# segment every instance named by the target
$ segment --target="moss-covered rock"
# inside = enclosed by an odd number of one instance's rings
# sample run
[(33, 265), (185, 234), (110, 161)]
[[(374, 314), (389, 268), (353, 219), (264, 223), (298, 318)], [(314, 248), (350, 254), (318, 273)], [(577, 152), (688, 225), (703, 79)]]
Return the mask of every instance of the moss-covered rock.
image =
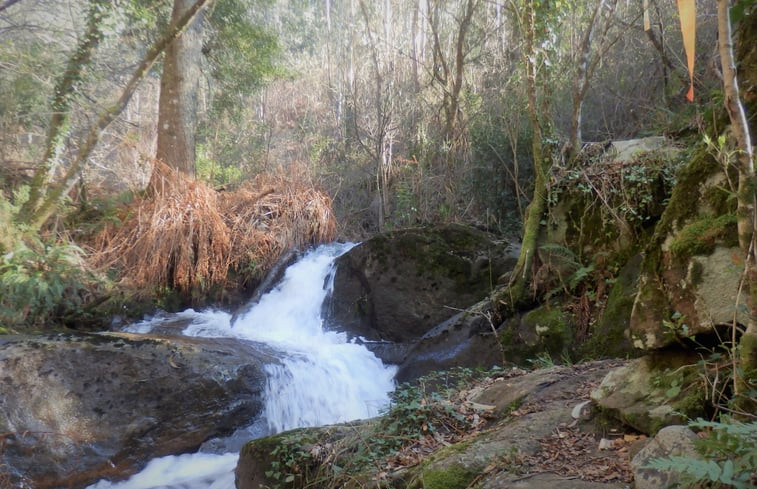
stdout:
[(573, 329), (574, 319), (560, 307), (544, 305), (525, 314), (521, 321), (521, 331), (526, 342), (536, 345), (542, 350), (559, 357), (567, 352), (571, 346), (573, 338)]
[[(370, 438), (374, 425), (371, 421), (312, 428), (301, 428), (253, 440), (245, 444), (240, 451), (240, 456), (235, 473), (236, 489), (324, 487), (361, 487), (369, 478), (360, 474), (365, 471), (368, 460), (363, 451), (365, 447), (364, 441)], [(350, 471), (350, 478), (340, 480), (340, 472), (343, 468)]]
[(421, 483), (420, 487), (424, 489), (466, 489), (476, 476), (477, 473), (458, 465), (453, 465), (442, 468), (431, 468), (421, 471), (420, 481)]
[(581, 260), (585, 261), (597, 253), (605, 252), (618, 257), (623, 262), (637, 251), (639, 239), (649, 234), (653, 224), (659, 219), (664, 209), (664, 204), (673, 187), (675, 170), (681, 163), (680, 152), (661, 136), (627, 141), (619, 141), (603, 146), (604, 151), (587, 161), (579, 157), (575, 166), (558, 170), (550, 192), (550, 221), (547, 230), (546, 242), (563, 245), (567, 243)]
[(741, 260), (737, 245), (735, 201), (727, 198), (728, 179), (720, 165), (708, 150), (705, 144), (701, 144), (692, 152), (689, 163), (681, 169), (669, 203), (655, 229), (652, 237), (645, 250), (638, 290), (630, 320), (630, 331), (635, 347), (645, 349), (658, 349), (679, 341), (684, 337), (712, 333), (716, 326), (731, 323), (739, 307), (736, 300), (740, 276)]
[(439, 227), (410, 229), (378, 235), (357, 246), (338, 259), (334, 283), (334, 292), (328, 312), (329, 319), (338, 327), (353, 335), (373, 340), (385, 340), (398, 343), (415, 341), (436, 326), (456, 313), (455, 309), (464, 309), (478, 302), (492, 291), (501, 275), (511, 270), (517, 258), (517, 246), (493, 240), (491, 235), (459, 224)]
[(642, 256), (638, 253), (626, 263), (618, 274), (613, 283), (604, 308), (600, 316), (591, 328), (589, 338), (578, 347), (578, 357), (596, 359), (601, 358), (624, 357), (637, 354), (630, 339), (630, 333), (628, 329), (629, 322), (635, 298), (638, 292), (640, 269)]
[(532, 360), (544, 354), (552, 358), (558, 358), (569, 356), (572, 351), (575, 326), (575, 318), (563, 309), (563, 304), (555, 300), (524, 313), (514, 315), (500, 325), (497, 331), (497, 335), (502, 353), (506, 361), (521, 365), (526, 365)]
[(592, 399), (604, 410), (624, 423), (646, 434), (654, 434), (664, 426), (683, 423), (687, 419), (704, 415), (707, 403), (706, 394), (696, 363), (698, 358), (695, 354), (684, 352), (666, 352), (642, 357), (612, 371), (604, 378), (600, 386), (591, 393)]

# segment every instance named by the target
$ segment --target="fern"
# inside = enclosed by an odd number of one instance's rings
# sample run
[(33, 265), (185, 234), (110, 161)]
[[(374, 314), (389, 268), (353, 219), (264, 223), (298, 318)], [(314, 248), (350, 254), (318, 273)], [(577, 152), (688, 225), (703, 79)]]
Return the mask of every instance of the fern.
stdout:
[(716, 422), (699, 419), (688, 424), (693, 428), (711, 430), (708, 436), (695, 440), (695, 447), (700, 457), (675, 456), (653, 459), (646, 467), (658, 470), (675, 472), (680, 474), (685, 485), (691, 486), (699, 484), (720, 484), (737, 489), (747, 489), (755, 487), (752, 482), (753, 472), (757, 466), (757, 422), (746, 423), (730, 420), (723, 422)]
[(554, 265), (563, 266), (575, 270), (581, 268), (582, 266), (578, 256), (568, 247), (552, 243), (541, 245), (539, 248), (542, 253), (548, 255), (550, 261), (554, 261)]
[(65, 244), (43, 244), (35, 240), (31, 247), (21, 246), (15, 251), (0, 258), (0, 323), (10, 327), (40, 325), (67, 315), (78, 313), (83, 305), (88, 286), (98, 282), (97, 278), (85, 269), (82, 257), (83, 251), (76, 246)]

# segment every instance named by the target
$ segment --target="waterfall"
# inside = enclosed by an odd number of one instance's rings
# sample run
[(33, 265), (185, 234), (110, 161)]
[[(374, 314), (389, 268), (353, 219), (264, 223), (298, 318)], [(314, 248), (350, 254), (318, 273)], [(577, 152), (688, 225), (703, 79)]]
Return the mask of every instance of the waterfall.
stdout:
[[(219, 311), (185, 311), (172, 317), (138, 323), (128, 328), (132, 332), (147, 333), (161, 321), (179, 318), (192, 321), (181, 333), (190, 336), (215, 337), (231, 337), (262, 342), (282, 352), (281, 364), (266, 367), (268, 374), (262, 418), (265, 428), (257, 428), (257, 433), (274, 433), (299, 427), (330, 424), (376, 416), (388, 402), (388, 396), (394, 387), (393, 379), (396, 368), (386, 366), (363, 346), (349, 342), (345, 334), (325, 330), (321, 313), (323, 302), (333, 287), (334, 259), (350, 249), (352, 244), (329, 244), (315, 249), (288, 268), (282, 281), (247, 312), (232, 323), (230, 314)], [(237, 452), (211, 453), (201, 451), (194, 454), (164, 457), (151, 461), (143, 471), (122, 483), (98, 482), (87, 489), (233, 489)]]

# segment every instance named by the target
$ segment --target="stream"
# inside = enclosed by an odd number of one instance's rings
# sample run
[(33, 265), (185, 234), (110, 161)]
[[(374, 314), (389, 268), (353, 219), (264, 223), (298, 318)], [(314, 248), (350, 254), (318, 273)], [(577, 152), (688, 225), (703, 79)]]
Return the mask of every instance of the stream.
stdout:
[(113, 483), (104, 480), (92, 485), (87, 489), (234, 489), (234, 470), (242, 444), (250, 439), (300, 427), (324, 425), (376, 416), (389, 403), (389, 394), (393, 390), (396, 367), (386, 366), (365, 347), (348, 341), (345, 334), (326, 330), (321, 312), (324, 301), (333, 288), (334, 260), (351, 248), (354, 244), (330, 244), (321, 246), (308, 253), (288, 268), (282, 281), (244, 314), (233, 320), (230, 313), (219, 311), (196, 312), (189, 310), (168, 317), (140, 322), (125, 328), (132, 333), (148, 333), (165, 321), (180, 319), (190, 322), (181, 333), (188, 336), (213, 337), (229, 337), (262, 342), (281, 352), (281, 364), (268, 366), (263, 411), (259, 418), (251, 420), (249, 426), (226, 438), (208, 441), (197, 453), (163, 457), (152, 460), (142, 471), (123, 482)]

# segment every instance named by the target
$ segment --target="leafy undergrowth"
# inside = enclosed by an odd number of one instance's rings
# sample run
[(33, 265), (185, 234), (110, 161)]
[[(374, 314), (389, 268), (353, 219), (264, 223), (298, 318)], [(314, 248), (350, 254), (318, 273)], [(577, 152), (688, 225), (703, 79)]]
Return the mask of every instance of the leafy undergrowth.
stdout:
[(382, 469), (387, 472), (417, 465), (438, 449), (471, 439), (480, 433), (494, 417), (493, 406), (479, 404), (473, 401), (485, 388), (500, 379), (516, 377), (525, 374), (525, 370), (517, 369), (495, 370), (486, 375), (482, 372), (468, 369), (457, 369), (447, 372), (439, 372), (423, 378), (415, 384), (403, 384), (393, 393), (393, 405), (380, 421), (376, 431), (379, 440), (385, 440), (388, 451)]
[[(355, 451), (343, 451), (339, 443), (316, 443), (310, 447), (307, 454), (310, 463), (328, 469), (331, 482), (327, 487), (338, 487), (343, 481), (339, 474), (372, 472), (375, 480), (386, 480), (391, 473), (416, 466), (440, 448), (462, 442), (478, 435), (492, 417), (492, 407), (478, 404), (471, 400), (495, 379), (484, 372), (463, 368), (450, 371), (434, 373), (415, 382), (400, 385), (392, 395), (392, 404), (385, 414), (372, 426), (366, 436), (361, 434)], [(524, 374), (524, 370), (515, 369), (507, 371), (498, 371), (504, 376), (511, 377)], [(341, 445), (354, 443), (354, 439), (350, 439)]]

